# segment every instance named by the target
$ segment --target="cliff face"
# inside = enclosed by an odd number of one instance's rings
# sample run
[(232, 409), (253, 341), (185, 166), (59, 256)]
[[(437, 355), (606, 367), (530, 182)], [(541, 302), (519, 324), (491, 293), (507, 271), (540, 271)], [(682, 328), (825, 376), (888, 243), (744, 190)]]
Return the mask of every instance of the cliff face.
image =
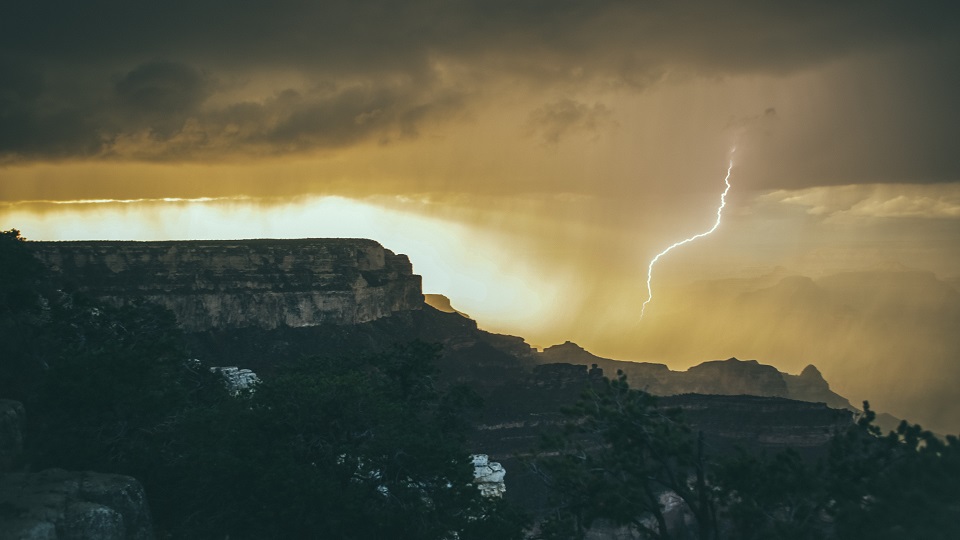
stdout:
[(29, 242), (35, 255), (79, 290), (102, 301), (115, 305), (123, 305), (140, 298), (170, 309), (186, 331), (254, 327), (267, 328), (316, 326), (324, 323), (355, 324), (371, 321), (402, 311), (419, 310), (423, 304), (420, 277), (413, 274), (411, 265), (406, 255), (397, 255), (371, 240), (353, 239), (315, 239), (273, 240), (141, 242)]

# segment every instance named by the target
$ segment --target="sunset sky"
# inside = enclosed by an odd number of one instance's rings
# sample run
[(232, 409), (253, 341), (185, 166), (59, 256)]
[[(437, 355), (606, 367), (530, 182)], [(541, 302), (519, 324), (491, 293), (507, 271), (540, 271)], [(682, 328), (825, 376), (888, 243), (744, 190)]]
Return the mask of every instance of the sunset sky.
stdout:
[[(814, 362), (840, 394), (945, 431), (960, 432), (960, 330), (960, 10), (954, 2), (477, 1), (51, 2), (13, 0), (0, 18), (0, 229), (19, 228), (28, 239), (170, 239), (349, 236), (374, 238), (393, 251), (409, 254), (427, 292), (444, 294), (488, 330), (520, 335), (540, 348), (569, 339), (604, 357), (665, 362), (677, 369), (720, 357), (754, 358), (794, 373)], [(732, 188), (717, 232), (672, 252), (655, 268), (654, 299), (640, 322), (648, 261), (669, 244), (711, 228), (733, 146)]]

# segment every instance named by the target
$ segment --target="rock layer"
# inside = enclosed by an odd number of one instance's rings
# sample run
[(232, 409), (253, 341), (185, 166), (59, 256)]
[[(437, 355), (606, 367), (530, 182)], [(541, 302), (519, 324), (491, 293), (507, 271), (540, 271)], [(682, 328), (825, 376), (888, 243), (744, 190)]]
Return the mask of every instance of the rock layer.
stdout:
[(395, 312), (420, 309), (423, 303), (419, 276), (413, 274), (409, 259), (404, 255), (397, 255), (370, 239), (315, 239), (273, 240), (141, 242), (29, 242), (34, 254), (79, 291), (112, 305), (123, 305), (142, 299), (169, 308), (186, 331), (254, 327), (268, 328), (317, 326), (323, 324), (358, 324), (388, 316)]

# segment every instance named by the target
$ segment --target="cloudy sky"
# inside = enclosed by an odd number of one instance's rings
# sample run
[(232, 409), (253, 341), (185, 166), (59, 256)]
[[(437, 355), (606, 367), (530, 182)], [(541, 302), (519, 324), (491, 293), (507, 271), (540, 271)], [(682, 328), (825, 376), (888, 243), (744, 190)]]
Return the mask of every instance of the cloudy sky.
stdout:
[[(678, 369), (711, 358), (754, 357), (792, 372), (815, 362), (840, 392), (960, 432), (960, 409), (937, 381), (960, 381), (960, 340), (941, 322), (956, 317), (960, 267), (960, 11), (954, 2), (567, 1), (241, 2), (50, 2), (13, 0), (0, 19), (0, 229), (19, 228), (30, 239), (130, 238), (145, 239), (365, 236), (410, 255), (429, 292), (441, 292), (488, 329), (522, 335), (539, 347), (570, 339), (606, 356), (667, 362)], [(733, 147), (732, 189), (717, 233), (670, 253), (657, 268), (648, 316), (639, 322), (648, 260), (666, 246), (711, 227)], [(848, 326), (812, 324), (845, 309)], [(735, 329), (712, 324), (717, 318), (738, 321)], [(902, 356), (923, 355), (922, 370)], [(810, 285), (780, 278), (810, 277)]]

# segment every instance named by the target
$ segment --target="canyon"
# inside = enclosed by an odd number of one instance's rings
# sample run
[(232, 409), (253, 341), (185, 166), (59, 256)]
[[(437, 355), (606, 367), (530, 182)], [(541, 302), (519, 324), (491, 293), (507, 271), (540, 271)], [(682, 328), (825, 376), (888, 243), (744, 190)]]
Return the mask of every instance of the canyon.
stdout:
[[(168, 309), (184, 332), (191, 357), (268, 379), (287, 360), (323, 355), (344, 362), (414, 340), (440, 344), (438, 381), (443, 385), (465, 384), (484, 400), (475, 417), (470, 449), (502, 465), (497, 492), (534, 510), (545, 502), (545, 490), (523, 461), (535, 451), (542, 431), (559, 428), (566, 420), (561, 411), (604, 378), (624, 373), (631, 385), (659, 396), (663, 406), (680, 408), (692, 428), (703, 433), (709, 453), (726, 454), (739, 447), (767, 453), (790, 447), (809, 457), (823, 456), (831, 434), (851, 424), (857, 412), (844, 397), (835, 394), (814, 365), (793, 376), (755, 360), (711, 360), (681, 372), (662, 364), (623, 361), (599, 357), (570, 342), (538, 351), (519, 337), (486, 332), (443, 297), (425, 294), (408, 258), (368, 239), (306, 239), (296, 240), (179, 241), (173, 242), (26, 242), (31, 253), (45, 264), (65, 290), (75, 291), (105, 305), (120, 307), (144, 301)], [(46, 473), (70, 483), (66, 473)], [(22, 478), (23, 485), (44, 479)]]
[[(850, 421), (856, 410), (845, 398), (834, 393), (814, 365), (795, 376), (754, 360), (708, 361), (679, 373), (662, 364), (622, 361), (598, 357), (570, 342), (537, 351), (519, 337), (489, 333), (479, 328), (477, 322), (454, 309), (446, 297), (422, 294), (420, 276), (413, 273), (410, 260), (369, 239), (317, 239), (138, 242), (27, 242), (34, 255), (70, 287), (101, 302), (118, 306), (142, 300), (169, 309), (187, 334), (193, 355), (215, 365), (235, 366), (268, 376), (280, 361), (307, 355), (323, 354), (344, 357), (367, 354), (413, 339), (441, 344), (440, 377), (446, 382), (471, 385), (488, 403), (480, 414), (477, 451), (505, 460), (524, 445), (534, 445), (537, 431), (546, 423), (560, 421), (559, 409), (574, 402), (591, 380), (623, 372), (632, 386), (660, 396), (671, 396), (669, 404), (690, 410), (689, 419), (723, 441), (722, 446), (779, 446), (822, 447), (825, 434)], [(771, 415), (749, 417), (757, 429), (732, 426), (742, 416), (741, 398), (719, 400), (695, 396), (761, 396)]]

